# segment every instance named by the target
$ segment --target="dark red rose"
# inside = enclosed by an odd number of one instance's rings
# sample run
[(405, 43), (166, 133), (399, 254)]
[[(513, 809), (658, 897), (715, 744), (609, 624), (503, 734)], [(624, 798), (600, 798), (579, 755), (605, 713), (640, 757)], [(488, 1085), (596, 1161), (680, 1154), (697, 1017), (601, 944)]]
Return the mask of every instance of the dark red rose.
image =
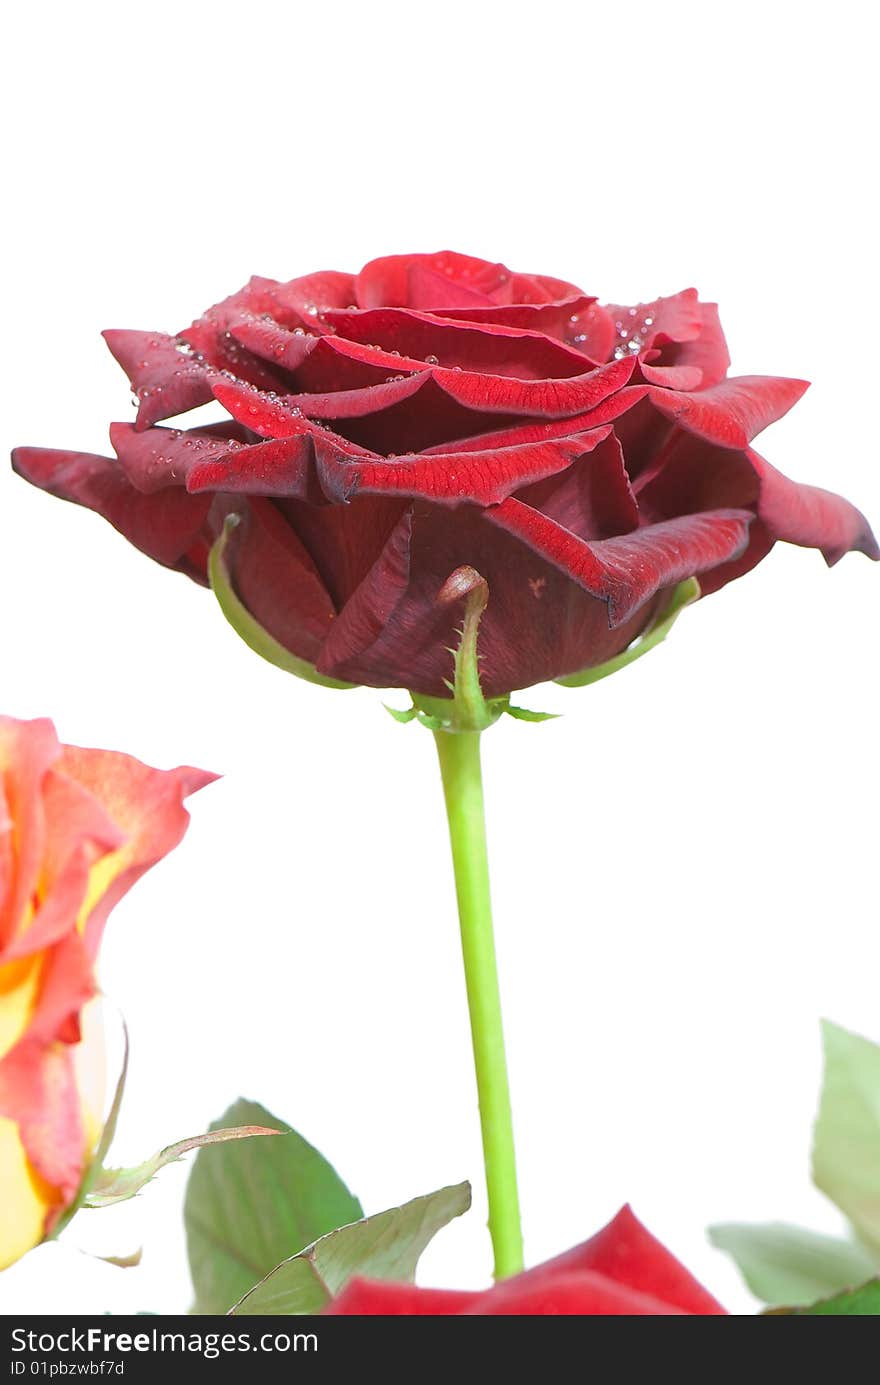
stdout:
[[(24, 447), (13, 457), (20, 474), (46, 490), (94, 509), (154, 559), (205, 583), (207, 555), (230, 511), (242, 517), (228, 550), (234, 588), (252, 616), (293, 654), (340, 680), (443, 696), (458, 613), (435, 599), (451, 572), (467, 564), (487, 578), (490, 596), (479, 634), (484, 693), (492, 696), (605, 663), (647, 628), (675, 584), (696, 574), (706, 594), (756, 566), (777, 539), (819, 548), (831, 564), (852, 548), (880, 557), (863, 515), (836, 495), (789, 481), (749, 447), (756, 434), (788, 411), (807, 386), (797, 379), (727, 376), (729, 360), (715, 305), (700, 303), (694, 289), (633, 307), (601, 305), (572, 284), (447, 252), (380, 258), (355, 275), (325, 271), (285, 283), (256, 278), (177, 335), (117, 330), (105, 333), (139, 400), (137, 422), (110, 427), (116, 458)], [(155, 425), (213, 399), (225, 406), (230, 420), (184, 431)]]
[(640, 1223), (627, 1206), (601, 1231), (585, 1243), (541, 1265), (480, 1292), (422, 1289), (413, 1285), (354, 1279), (323, 1312), (333, 1315), (725, 1315), (725, 1310)]

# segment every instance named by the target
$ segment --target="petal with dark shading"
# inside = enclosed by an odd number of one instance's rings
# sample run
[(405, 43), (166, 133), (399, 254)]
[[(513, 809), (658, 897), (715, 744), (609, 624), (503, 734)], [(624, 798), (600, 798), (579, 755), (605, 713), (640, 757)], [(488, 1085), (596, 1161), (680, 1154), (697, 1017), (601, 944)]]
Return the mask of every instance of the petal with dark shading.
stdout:
[(754, 451), (748, 450), (748, 459), (758, 478), (759, 492), (757, 507), (759, 516), (775, 538), (801, 546), (819, 548), (830, 567), (849, 551), (859, 551), (873, 559), (880, 559), (880, 549), (865, 516), (841, 496), (813, 486), (793, 482), (775, 469)]
[(300, 409), (303, 414), (313, 418), (343, 419), (358, 418), (389, 408), (419, 392), (432, 377), (429, 370), (421, 372), (393, 377), (381, 383), (350, 390), (340, 390), (322, 393), (308, 393), (292, 394), (285, 397), (285, 402), (288, 407)]
[(266, 496), (313, 498), (320, 504), (321, 496), (313, 479), (314, 465), (314, 448), (311, 434), (306, 433), (292, 437), (273, 439), (204, 459), (197, 457), (187, 475), (187, 488), (191, 494), (214, 491)]
[(262, 392), (238, 381), (215, 377), (212, 386), (213, 394), (237, 421), (261, 436), (269, 438), (290, 438), (299, 437), (318, 438), (344, 455), (359, 456), (373, 455), (354, 444), (311, 421), (294, 405), (290, 405), (286, 399)]
[(551, 336), (572, 347), (596, 363), (607, 361), (616, 337), (614, 324), (606, 309), (600, 307), (593, 297), (577, 294), (571, 297), (546, 302), (530, 303), (515, 302), (510, 304), (467, 309), (447, 309), (443, 315), (454, 320), (518, 328)]
[(575, 437), (619, 418), (647, 396), (647, 386), (625, 386), (606, 398), (594, 408), (584, 413), (546, 422), (531, 420), (489, 432), (474, 433), (450, 443), (422, 449), (426, 455), (443, 452), (490, 450), (512, 447), (557, 438)]
[(188, 495), (183, 489), (167, 488), (150, 495), (143, 494), (133, 487), (117, 463), (97, 455), (36, 448), (19, 448), (13, 454), (13, 467), (27, 480), (50, 493), (95, 511), (104, 517), (139, 549), (165, 566), (187, 570), (183, 560), (202, 530), (210, 502), (208, 497)]
[(562, 379), (535, 379), (525, 380), (493, 375), (433, 368), (434, 379), (449, 396), (472, 409), (489, 412), (538, 415), (550, 420), (593, 409), (606, 398), (628, 383), (634, 367), (634, 361), (625, 359), (611, 362), (583, 374)]
[(371, 461), (333, 457), (319, 458), (316, 466), (326, 494), (333, 500), (345, 500), (357, 493), (393, 494), (430, 500), (437, 504), (458, 505), (463, 503), (494, 504), (524, 486), (565, 469), (607, 437), (610, 429), (606, 427), (582, 434), (576, 439), (551, 440), (491, 451), (437, 453)]
[(649, 399), (663, 416), (676, 422), (680, 427), (705, 439), (729, 448), (742, 449), (762, 430), (785, 415), (808, 388), (808, 381), (768, 376), (744, 376), (727, 379), (694, 395), (650, 386)]
[[(493, 697), (605, 661), (630, 644), (654, 613), (650, 600), (634, 618), (612, 631), (609, 627), (607, 607), (528, 546), (487, 519), (488, 512), (466, 504), (453, 512), (417, 501), (412, 505), (412, 525), (406, 573), (401, 562), (394, 565), (393, 600), (386, 586), (381, 589), (386, 600), (381, 621), (357, 623), (357, 632), (365, 639), (376, 636), (358, 649), (351, 639), (341, 662), (336, 662), (336, 647), (326, 646), (319, 665), (322, 672), (377, 687), (402, 686), (430, 695), (447, 696), (456, 628), (461, 611), (438, 602), (438, 595), (452, 572), (464, 565), (476, 566), (488, 583), (490, 595), (480, 626), (481, 682), (485, 696)], [(357, 498), (350, 507), (328, 507), (330, 515), (366, 502)]]
[(396, 352), (411, 362), (437, 364), (449, 369), (459, 368), (527, 380), (570, 377), (584, 373), (584, 359), (582, 353), (543, 333), (510, 326), (467, 322), (399, 308), (332, 312), (326, 316), (344, 340), (365, 345), (374, 344), (387, 352)]
[(398, 523), (410, 505), (400, 498), (368, 495), (356, 497), (349, 503), (340, 505), (324, 504), (320, 506), (293, 499), (278, 500), (277, 505), (310, 555), (338, 611), (342, 609), (372, 568)]
[(277, 388), (282, 382), (278, 371), (244, 346), (234, 332), (242, 324), (262, 319), (271, 313), (274, 303), (274, 292), (280, 287), (276, 281), (255, 276), (241, 289), (213, 306), (181, 332), (179, 336), (217, 370), (228, 370), (255, 386), (267, 389)]
[(141, 431), (126, 423), (112, 423), (110, 429), (110, 438), (124, 473), (135, 488), (145, 494), (151, 494), (170, 486), (185, 485), (191, 470), (199, 463), (215, 461), (244, 447), (243, 443), (233, 438), (212, 435), (208, 433), (156, 427)]
[(722, 447), (675, 428), (667, 443), (658, 453), (651, 466), (639, 475), (633, 485), (638, 497), (643, 523), (653, 523), (684, 514), (719, 508), (756, 509), (759, 488), (756, 474), (745, 452)]
[(103, 335), (108, 347), (127, 375), (139, 402), (137, 424), (138, 428), (145, 428), (160, 420), (202, 405), (211, 399), (211, 373), (204, 360), (194, 355), (185, 342), (162, 333), (121, 330), (105, 330)]
[(578, 319), (578, 315), (593, 306), (597, 302), (596, 297), (578, 293), (560, 299), (535, 303), (516, 302), (465, 308), (448, 308), (441, 316), (460, 322), (511, 327), (534, 332), (538, 332), (561, 339), (573, 330), (573, 323)]
[(274, 322), (259, 318), (247, 318), (235, 322), (230, 329), (235, 340), (255, 355), (288, 372), (296, 371), (321, 338), (300, 328), (290, 330)]
[(344, 606), (334, 624), (316, 664), (319, 671), (347, 663), (363, 649), (372, 645), (381, 635), (394, 609), (405, 592), (409, 577), (412, 528), (412, 511), (408, 508), (400, 518), (373, 565)]
[(746, 545), (751, 514), (736, 510), (721, 510), (686, 516), (643, 528), (633, 533), (589, 543), (517, 499), (510, 498), (486, 511), (486, 517), (516, 536), (598, 598), (607, 602), (609, 622), (612, 630), (633, 615), (654, 593), (739, 555)]
[(235, 529), (230, 549), (230, 570), (237, 595), (257, 621), (278, 641), (299, 658), (314, 662), (336, 616), (333, 602), (312, 559), (290, 525), (271, 501), (252, 497), (241, 509), (242, 523)]
[(583, 539), (590, 540), (603, 539), (630, 532), (639, 526), (639, 509), (626, 472), (622, 450), (616, 437), (607, 435), (597, 443), (591, 456), (581, 456), (575, 465), (560, 473), (518, 492), (517, 498)]

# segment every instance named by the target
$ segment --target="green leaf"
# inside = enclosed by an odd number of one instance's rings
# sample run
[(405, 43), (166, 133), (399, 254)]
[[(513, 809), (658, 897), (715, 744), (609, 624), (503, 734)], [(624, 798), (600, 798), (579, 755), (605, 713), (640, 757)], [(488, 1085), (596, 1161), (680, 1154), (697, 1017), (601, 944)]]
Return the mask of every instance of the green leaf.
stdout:
[(240, 522), (240, 516), (229, 513), (224, 523), (223, 530), (211, 549), (208, 560), (208, 572), (209, 582), (223, 614), (241, 639), (256, 653), (268, 662), (311, 683), (338, 690), (350, 689), (356, 685), (334, 679), (319, 673), (313, 665), (291, 653), (260, 625), (243, 604), (234, 590), (226, 558), (226, 552), (230, 536)]
[(290, 1130), (258, 1104), (239, 1099), (216, 1124), (255, 1122), (282, 1130), (282, 1134), (270, 1140), (246, 1141), (198, 1155), (188, 1183), (184, 1212), (190, 1268), (196, 1295), (194, 1313), (210, 1315), (223, 1314), (281, 1261), (324, 1234), (363, 1216), (362, 1208), (325, 1158), (299, 1135)]
[(876, 1278), (856, 1289), (850, 1290), (804, 1307), (774, 1309), (767, 1315), (880, 1315), (880, 1279)]
[(411, 1283), (420, 1255), (437, 1232), (470, 1207), (470, 1185), (463, 1182), (331, 1232), (278, 1266), (236, 1304), (232, 1312), (237, 1315), (298, 1315), (319, 1313), (353, 1275)]
[(715, 1247), (729, 1254), (736, 1264), (748, 1288), (761, 1300), (772, 1305), (809, 1302), (821, 1295), (827, 1295), (861, 1282), (878, 1269), (877, 1259), (858, 1243), (818, 1233), (782, 1222), (759, 1224), (722, 1223), (709, 1229), (708, 1238)]
[(814, 1133), (813, 1158), (813, 1177), (816, 1184), (849, 1218), (860, 1237), (880, 1247), (880, 1046), (826, 1021), (822, 1025), (825, 1062), (823, 1085)]
[(575, 688), (589, 685), (607, 677), (634, 662), (662, 642), (667, 636), (682, 610), (700, 597), (700, 585), (695, 576), (678, 584), (671, 592), (668, 604), (645, 633), (624, 651), (602, 664), (579, 673), (563, 676), (555, 681), (563, 686)]
[(95, 1208), (107, 1207), (134, 1197), (156, 1174), (161, 1168), (180, 1159), (185, 1154), (204, 1147), (257, 1136), (278, 1136), (279, 1130), (258, 1125), (249, 1125), (215, 1129), (208, 1133), (184, 1139), (167, 1147), (139, 1165), (126, 1168), (102, 1169), (94, 1178), (83, 1202), (84, 1207)]

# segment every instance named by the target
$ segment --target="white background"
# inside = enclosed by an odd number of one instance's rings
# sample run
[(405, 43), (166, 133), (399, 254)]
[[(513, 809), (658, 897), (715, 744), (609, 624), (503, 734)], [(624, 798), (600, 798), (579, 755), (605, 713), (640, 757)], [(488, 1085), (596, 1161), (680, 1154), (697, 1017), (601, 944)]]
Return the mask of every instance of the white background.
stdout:
[[(804, 375), (814, 388), (761, 447), (788, 474), (839, 489), (880, 519), (873, 388), (865, 366), (880, 315), (873, 208), (874, 53), (862, 4), (407, 4), (163, 3), (17, 6), (7, 20), (4, 127), (9, 138), (3, 331), (4, 441), (107, 451), (107, 422), (132, 416), (126, 382), (97, 335), (101, 327), (177, 329), (254, 273), (286, 278), (323, 267), (354, 269), (378, 253), (450, 247), (573, 280), (608, 301), (639, 301), (693, 284), (721, 305), (736, 372)], [(548, 725), (503, 724), (485, 738), (495, 895), (528, 1253), (533, 1263), (591, 1233), (626, 1199), (729, 1306), (751, 1311), (734, 1270), (703, 1238), (713, 1219), (781, 1217), (835, 1230), (837, 1215), (808, 1184), (808, 1140), (820, 1073), (819, 1015), (880, 1038), (876, 888), (878, 570), (854, 555), (829, 574), (816, 552), (778, 548), (759, 570), (684, 616), (665, 647), (618, 677), (581, 692), (536, 688), (523, 701), (566, 714)], [(125, 749), (158, 766), (192, 762), (225, 776), (195, 799), (189, 838), (118, 907), (107, 931), (102, 981), (130, 1024), (134, 1061), (116, 1152), (125, 1163), (201, 1129), (240, 1093), (262, 1100), (328, 1154), (371, 1212), (470, 1175), (477, 1205), (423, 1257), (422, 1282), (479, 1286), (489, 1275), (478, 1134), (445, 827), (430, 736), (389, 720), (375, 692), (333, 693), (301, 684), (254, 658), (225, 625), (208, 593), (143, 558), (102, 520), (0, 476), (0, 581), (4, 597), (0, 707), (20, 717), (51, 714), (66, 741)], [(186, 1170), (176, 1166), (124, 1211), (82, 1215), (65, 1244), (39, 1250), (0, 1279), (0, 1311), (184, 1310), (190, 1294), (179, 1214)], [(145, 1245), (142, 1268), (116, 1271), (77, 1252), (85, 1243), (121, 1253)]]

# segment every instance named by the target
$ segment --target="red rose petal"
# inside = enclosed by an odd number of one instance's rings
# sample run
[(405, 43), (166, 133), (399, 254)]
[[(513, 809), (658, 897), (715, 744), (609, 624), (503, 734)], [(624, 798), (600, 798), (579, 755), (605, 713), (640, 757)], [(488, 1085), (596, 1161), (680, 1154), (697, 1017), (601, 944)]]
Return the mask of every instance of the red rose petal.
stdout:
[(201, 432), (154, 427), (141, 432), (126, 423), (113, 423), (110, 428), (111, 441), (125, 475), (135, 488), (145, 494), (151, 494), (170, 486), (184, 486), (190, 473), (199, 463), (212, 462), (246, 446), (236, 439)]
[(432, 311), (437, 311), (470, 305), (485, 305), (493, 301), (487, 295), (452, 279), (446, 275), (438, 272), (421, 263), (410, 265), (407, 275), (407, 301), (409, 306)]
[(269, 438), (318, 438), (344, 455), (357, 456), (370, 456), (365, 450), (311, 421), (294, 405), (289, 404), (287, 399), (262, 392), (237, 381), (216, 376), (212, 384), (213, 394), (237, 421), (261, 436)]
[(459, 1311), (464, 1315), (584, 1315), (607, 1316), (684, 1315), (684, 1311), (654, 1296), (591, 1272), (543, 1274), (544, 1267), (540, 1267), (542, 1272), (532, 1271), (501, 1282)]
[(695, 394), (687, 394), (650, 386), (649, 397), (653, 405), (663, 416), (676, 422), (682, 428), (698, 436), (726, 447), (742, 449), (762, 430), (785, 415), (809, 387), (803, 380), (766, 376), (744, 376), (727, 379)]
[(880, 548), (864, 515), (841, 496), (813, 486), (794, 482), (780, 473), (754, 451), (748, 450), (747, 457), (759, 481), (758, 514), (774, 538), (802, 546), (819, 548), (830, 567), (848, 552), (856, 550), (875, 560), (880, 559)]
[(563, 299), (536, 303), (515, 302), (511, 304), (467, 309), (446, 310), (444, 315), (454, 320), (517, 328), (554, 337), (597, 363), (606, 361), (612, 350), (616, 337), (616, 331), (610, 315), (590, 296), (576, 294)]
[(273, 322), (258, 318), (249, 318), (236, 321), (230, 329), (234, 339), (255, 355), (288, 372), (296, 371), (319, 342), (320, 337), (301, 328), (290, 330)]
[(463, 451), (494, 450), (557, 438), (574, 437), (619, 418), (647, 395), (647, 386), (625, 386), (606, 398), (594, 408), (584, 413), (548, 422), (529, 421), (489, 432), (482, 432), (467, 436), (450, 443), (422, 449), (425, 455)]
[(186, 554), (202, 531), (210, 502), (210, 498), (188, 495), (183, 489), (167, 488), (146, 496), (133, 487), (117, 463), (98, 455), (37, 448), (19, 448), (13, 454), (13, 465), (21, 476), (50, 493), (98, 512), (138, 548), (163, 565), (189, 571), (185, 561)]
[[(402, 525), (395, 536), (396, 550), (376, 566), (363, 592), (357, 591), (351, 617), (344, 606), (317, 665), (322, 672), (375, 687), (404, 686), (430, 695), (449, 696), (444, 679), (451, 677), (456, 625), (460, 624), (460, 610), (438, 602), (438, 596), (452, 572), (465, 564), (478, 565), (489, 586), (489, 601), (480, 625), (481, 684), (487, 698), (599, 663), (617, 654), (637, 636), (653, 611), (649, 601), (634, 618), (611, 631), (606, 606), (518, 539), (487, 520), (491, 513), (466, 504), (453, 512), (414, 501), (409, 532)], [(348, 507), (327, 507), (320, 515), (344, 514), (367, 501), (358, 498)]]
[(360, 307), (409, 306), (422, 308), (464, 306), (476, 302), (479, 298), (492, 299), (510, 283), (511, 275), (505, 266), (450, 251), (441, 251), (430, 254), (395, 255), (378, 258), (365, 265), (356, 278), (354, 300)]
[(610, 627), (614, 628), (634, 614), (655, 592), (737, 556), (745, 549), (751, 515), (738, 510), (722, 510), (686, 516), (620, 536), (591, 543), (584, 542), (562, 526), (512, 497), (485, 511), (488, 519), (514, 534), (599, 599), (607, 601)]
[(204, 361), (195, 356), (182, 340), (163, 333), (120, 330), (108, 330), (102, 333), (108, 346), (128, 377), (139, 402), (137, 426), (143, 429), (159, 420), (184, 412), (208, 402), (211, 398), (210, 370)]
[(268, 311), (282, 325), (295, 328), (300, 325), (309, 331), (320, 334), (326, 331), (321, 317), (327, 309), (345, 307), (355, 303), (355, 280), (349, 273), (328, 270), (315, 272), (274, 286), (268, 295), (270, 300)]
[(317, 468), (326, 494), (333, 500), (347, 499), (357, 493), (392, 494), (426, 499), (438, 504), (458, 505), (463, 503), (494, 504), (524, 486), (565, 469), (609, 435), (608, 427), (581, 434), (575, 439), (556, 439), (491, 451), (437, 453), (371, 461), (327, 456), (318, 459)]
[(584, 373), (583, 354), (538, 331), (530, 331), (515, 327), (461, 321), (398, 308), (379, 308), (371, 310), (330, 312), (326, 316), (339, 335), (347, 341), (395, 352), (424, 368), (425, 363), (451, 369), (471, 370), (526, 380), (569, 377)]
[(579, 287), (557, 277), (536, 274), (515, 273), (511, 276), (508, 302), (523, 304), (540, 304), (582, 293)]
[(626, 345), (634, 332), (639, 336), (642, 347), (647, 348), (658, 342), (685, 342), (697, 340), (702, 330), (703, 317), (696, 289), (688, 288), (674, 295), (635, 305), (606, 305), (606, 310), (618, 328), (621, 339)]
[(342, 419), (363, 417), (386, 409), (419, 392), (432, 378), (429, 370), (393, 377), (381, 383), (368, 385), (361, 388), (320, 393), (308, 393), (292, 394), (285, 397), (285, 403), (292, 408), (299, 408), (303, 414), (315, 418)]
[(314, 662), (336, 616), (334, 604), (311, 557), (279, 510), (269, 500), (251, 498), (241, 510), (242, 522), (234, 531), (229, 548), (229, 563), (234, 588), (249, 612), (273, 637), (299, 658)]
[(314, 447), (311, 433), (305, 433), (294, 437), (273, 439), (221, 454), (211, 459), (197, 458), (187, 476), (187, 488), (192, 495), (210, 490), (259, 496), (277, 496), (321, 499), (313, 480), (314, 462)]
[(703, 388), (719, 383), (725, 377), (730, 365), (730, 357), (719, 317), (718, 306), (714, 303), (700, 303), (701, 329), (698, 337), (679, 344), (670, 344), (661, 348), (661, 361), (683, 367), (696, 367), (701, 371)]
[(637, 1219), (629, 1206), (625, 1206), (608, 1224), (589, 1240), (527, 1273), (524, 1278), (551, 1282), (557, 1274), (588, 1271), (596, 1273), (613, 1282), (651, 1296), (688, 1314), (705, 1315), (724, 1315), (725, 1311), (672, 1254)]
[(471, 1292), (423, 1288), (410, 1284), (354, 1278), (347, 1283), (340, 1292), (322, 1311), (322, 1315), (350, 1315), (415, 1316), (460, 1314), (481, 1296)]
[(579, 537), (588, 540), (604, 539), (632, 531), (639, 526), (639, 507), (629, 482), (619, 441), (606, 434), (589, 457), (583, 456), (567, 470), (518, 492), (518, 498)]
[(640, 360), (641, 375), (647, 383), (672, 390), (689, 392), (699, 389), (703, 383), (703, 373), (698, 367), (686, 365), (654, 366), (644, 360)]
[(346, 664), (376, 641), (383, 633), (393, 612), (405, 593), (409, 578), (412, 529), (412, 511), (408, 508), (400, 518), (374, 563), (345, 604), (333, 625), (316, 665), (321, 672)]

